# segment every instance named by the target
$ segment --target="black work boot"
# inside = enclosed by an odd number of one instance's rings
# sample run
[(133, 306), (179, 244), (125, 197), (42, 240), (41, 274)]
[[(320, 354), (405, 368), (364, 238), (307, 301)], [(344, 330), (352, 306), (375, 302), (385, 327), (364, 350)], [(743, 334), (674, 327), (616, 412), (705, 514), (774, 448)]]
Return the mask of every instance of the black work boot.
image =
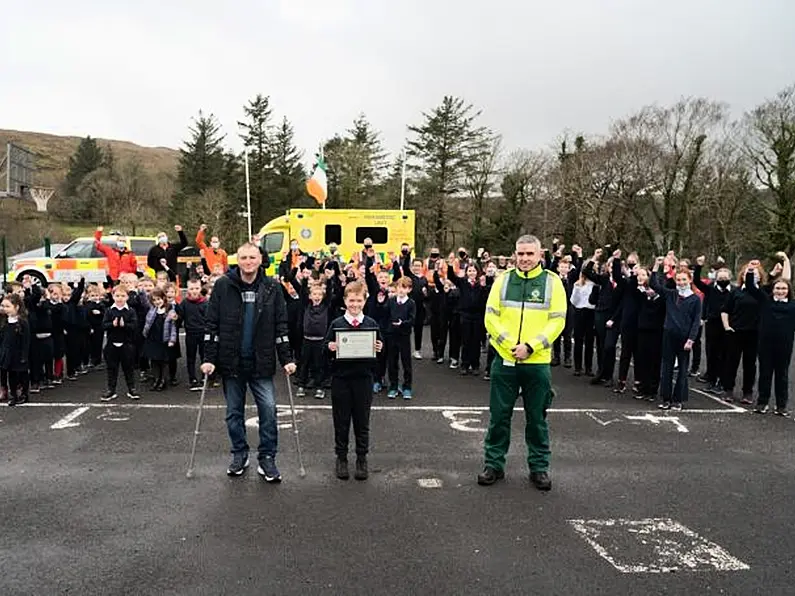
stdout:
[(355, 467), (354, 478), (357, 480), (366, 480), (368, 477), (368, 468), (367, 459), (365, 455), (361, 455), (357, 457)]
[(551, 490), (552, 484), (549, 476), (547, 472), (530, 472), (530, 480), (533, 485), (539, 490), (543, 491), (547, 491)]
[(350, 476), (349, 473), (348, 462), (346, 458), (342, 457), (338, 457), (336, 461), (336, 467), (335, 471), (336, 473), (336, 477), (341, 480), (348, 480)]
[(504, 470), (497, 470), (491, 467), (486, 466), (481, 474), (478, 475), (477, 480), (479, 485), (485, 486), (489, 486), (500, 480), (504, 478)]

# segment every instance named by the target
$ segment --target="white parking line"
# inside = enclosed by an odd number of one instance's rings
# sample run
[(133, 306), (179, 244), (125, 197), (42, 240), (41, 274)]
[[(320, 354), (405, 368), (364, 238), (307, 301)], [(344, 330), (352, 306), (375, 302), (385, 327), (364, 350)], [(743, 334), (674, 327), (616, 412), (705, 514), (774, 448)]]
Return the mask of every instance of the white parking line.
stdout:
[[(35, 402), (17, 406), (16, 410), (23, 410), (29, 408), (110, 408), (135, 409), (172, 410), (196, 410), (197, 404), (118, 403), (56, 402)], [(393, 411), (408, 412), (412, 411), (431, 412), (457, 411), (464, 412), (489, 412), (489, 406), (409, 405), (396, 405), (392, 406), (372, 406), (373, 411)], [(626, 410), (603, 408), (550, 408), (547, 412), (558, 414), (577, 414), (622, 413), (633, 414), (649, 412), (665, 415), (655, 408), (648, 410)], [(678, 416), (689, 414), (746, 414), (751, 411), (739, 407), (730, 409), (726, 408), (714, 409), (687, 409), (675, 412)], [(311, 405), (296, 405), (296, 411), (330, 411), (333, 407), (329, 404), (315, 404)], [(203, 408), (209, 410), (226, 409), (225, 404), (205, 404)], [(277, 409), (289, 409), (288, 405), (277, 405)], [(519, 412), (523, 410), (522, 406), (517, 406), (514, 411)], [(256, 405), (248, 404), (247, 409), (255, 409)], [(79, 414), (71, 413), (76, 418), (87, 410), (83, 410)], [(0, 407), (8, 407), (4, 403)]]

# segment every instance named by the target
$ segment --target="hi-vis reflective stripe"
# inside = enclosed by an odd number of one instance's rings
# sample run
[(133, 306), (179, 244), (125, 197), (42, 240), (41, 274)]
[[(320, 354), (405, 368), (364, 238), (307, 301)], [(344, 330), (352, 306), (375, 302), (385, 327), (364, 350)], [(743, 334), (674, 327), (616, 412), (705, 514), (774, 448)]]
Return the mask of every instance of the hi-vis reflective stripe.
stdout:
[(289, 343), (289, 338), (288, 336), (285, 336), (281, 337), (277, 337), (275, 341), (276, 344), (287, 343)]
[(566, 313), (556, 312), (551, 312), (547, 315), (549, 319), (562, 318), (566, 318)]
[(491, 306), (487, 306), (486, 311), (486, 313), (491, 314), (493, 314), (497, 316), (500, 316), (501, 311), (498, 309)]
[(551, 347), (550, 343), (547, 338), (543, 335), (540, 334), (536, 336), (536, 340), (540, 341), (544, 349), (548, 349)]
[(507, 335), (506, 333), (502, 333), (496, 338), (496, 342), (499, 344), (501, 344), (507, 339)]
[(543, 303), (525, 302), (510, 300), (506, 299), (509, 282), (509, 275), (503, 276), (500, 298), (500, 305), (509, 307), (542, 310), (549, 309), (553, 291), (553, 282), (552, 275), (542, 271), (541, 275), (546, 275), (546, 283), (545, 294)]

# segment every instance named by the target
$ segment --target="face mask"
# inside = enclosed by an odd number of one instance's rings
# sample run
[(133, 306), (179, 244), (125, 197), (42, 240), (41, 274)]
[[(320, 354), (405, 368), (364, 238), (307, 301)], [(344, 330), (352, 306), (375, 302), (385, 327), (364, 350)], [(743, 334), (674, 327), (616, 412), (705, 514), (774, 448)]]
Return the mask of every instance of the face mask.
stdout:
[(459, 251), (458, 256), (460, 257), (458, 258), (464, 259), (467, 255), (468, 254), (464, 251)]
[(691, 288), (687, 287), (682, 288), (677, 286), (677, 291), (680, 296), (684, 297), (688, 296), (692, 292)]
[(440, 255), (438, 254), (440, 253), (431, 253), (430, 258), (433, 259), (438, 259)]
[(630, 262), (626, 264), (628, 265), (627, 266), (630, 270), (635, 268), (637, 264), (638, 263)]
[(158, 239), (158, 243), (161, 244), (165, 244), (169, 241), (168, 240), (167, 236), (159, 236)]
[(118, 242), (117, 240), (116, 245), (119, 250), (123, 250), (126, 249), (126, 245), (125, 242), (119, 241)]
[(717, 275), (716, 272), (712, 271), (711, 270), (708, 274), (708, 279), (713, 280), (715, 280)]
[(730, 280), (722, 279), (716, 282), (719, 287), (724, 288), (724, 289), (728, 287), (730, 283)]
[(297, 243), (291, 243), (290, 248), (294, 251), (299, 249), (297, 248), (299, 248)]
[(335, 247), (331, 247), (330, 250), (331, 254), (335, 254), (337, 252), (337, 248)]
[(366, 250), (368, 250), (372, 249), (372, 245), (370, 244), (365, 244), (364, 246)]
[(407, 254), (409, 253), (409, 249), (407, 248), (403, 248), (401, 252), (403, 253), (401, 254)]
[(220, 242), (219, 242), (215, 241), (217, 242), (211, 242), (211, 247), (214, 249), (218, 249), (220, 246)]

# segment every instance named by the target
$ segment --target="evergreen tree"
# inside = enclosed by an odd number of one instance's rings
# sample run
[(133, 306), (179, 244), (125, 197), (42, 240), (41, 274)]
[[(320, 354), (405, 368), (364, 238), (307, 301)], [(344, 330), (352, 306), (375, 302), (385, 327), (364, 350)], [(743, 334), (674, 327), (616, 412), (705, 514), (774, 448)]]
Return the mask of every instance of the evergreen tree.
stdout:
[(104, 162), (104, 153), (95, 140), (88, 135), (85, 139), (82, 139), (76, 151), (69, 159), (69, 168), (64, 185), (65, 196), (74, 197), (77, 193), (79, 187), (84, 178), (89, 174), (102, 166)]
[(284, 117), (273, 138), (272, 151), (272, 181), (273, 185), (272, 196), (266, 207), (267, 219), (263, 219), (263, 223), (274, 217), (280, 215), (287, 209), (298, 206), (306, 200), (305, 186), (306, 174), (301, 162), (302, 154), (297, 148), (294, 141), (294, 130), (288, 119)]
[(259, 94), (244, 107), (246, 121), (237, 123), (245, 132), (241, 135), (248, 153), (250, 187), (252, 211), (256, 215), (256, 219), (264, 221), (268, 210), (268, 198), (272, 188), (272, 175), (273, 159), (272, 155), (273, 127), (271, 123), (272, 111), (269, 97)]
[(419, 168), (422, 173), (425, 199), (422, 204), (420, 217), (432, 218), (431, 230), (433, 243), (441, 247), (446, 246), (449, 232), (448, 212), (448, 199), (453, 196), (462, 197), (464, 190), (464, 176), (485, 149), (489, 133), (487, 129), (476, 124), (480, 111), (475, 111), (471, 104), (467, 104), (460, 98), (445, 96), (441, 104), (430, 112), (423, 114), (424, 122), (418, 126), (409, 126), (409, 131), (415, 135), (408, 143), (408, 155), (419, 162)]
[(180, 155), (177, 168), (177, 186), (172, 206), (173, 216), (177, 219), (184, 217), (187, 213), (201, 209), (200, 198), (203, 193), (211, 189), (221, 188), (225, 181), (225, 160), (222, 142), (224, 137), (221, 133), (219, 124), (213, 114), (206, 116), (200, 111), (198, 117), (193, 120), (193, 125), (189, 129), (192, 138), (184, 142), (184, 147), (180, 149)]

